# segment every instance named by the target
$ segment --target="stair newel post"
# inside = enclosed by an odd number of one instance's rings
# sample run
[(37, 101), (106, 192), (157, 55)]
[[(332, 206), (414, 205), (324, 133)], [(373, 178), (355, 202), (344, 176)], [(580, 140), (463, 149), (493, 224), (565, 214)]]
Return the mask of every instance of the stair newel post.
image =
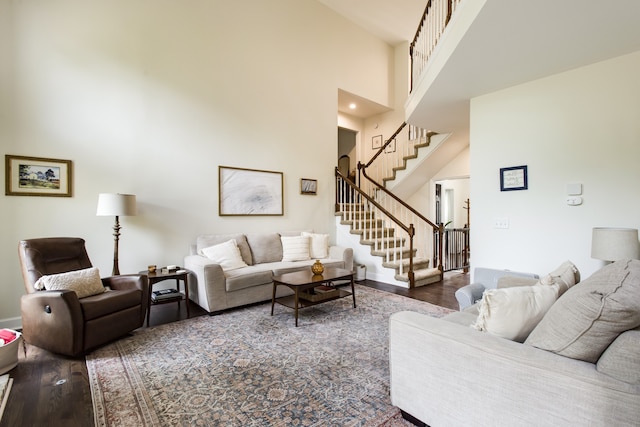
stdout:
[(415, 278), (413, 264), (413, 253), (414, 241), (415, 229), (413, 224), (411, 223), (409, 226), (409, 269), (407, 273), (409, 281), (409, 288), (415, 288)]
[(443, 243), (444, 237), (443, 239), (444, 233), (444, 223), (441, 222), (438, 227), (438, 259), (439, 257), (438, 265), (438, 269), (440, 270), (441, 278), (443, 275), (444, 268), (443, 265)]

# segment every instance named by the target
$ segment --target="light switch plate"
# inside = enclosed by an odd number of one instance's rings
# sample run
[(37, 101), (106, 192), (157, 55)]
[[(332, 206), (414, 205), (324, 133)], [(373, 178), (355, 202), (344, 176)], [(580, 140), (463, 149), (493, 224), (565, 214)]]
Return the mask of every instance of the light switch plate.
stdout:
[(494, 221), (494, 228), (499, 229), (508, 229), (509, 227), (509, 220), (506, 218), (495, 218)]

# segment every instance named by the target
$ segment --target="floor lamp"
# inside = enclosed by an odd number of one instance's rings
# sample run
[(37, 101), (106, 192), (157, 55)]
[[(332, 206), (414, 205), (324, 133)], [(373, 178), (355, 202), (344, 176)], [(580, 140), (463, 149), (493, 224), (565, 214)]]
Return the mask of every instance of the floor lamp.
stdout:
[(118, 246), (120, 231), (119, 216), (136, 216), (136, 195), (122, 194), (100, 193), (99, 196), (96, 216), (115, 216), (115, 224), (113, 228), (114, 232), (114, 245), (113, 266), (112, 275), (119, 275), (118, 256)]
[(599, 227), (593, 228), (592, 239), (591, 258), (603, 260), (607, 263), (623, 259), (640, 259), (640, 244), (638, 236), (638, 230), (629, 228), (612, 228)]

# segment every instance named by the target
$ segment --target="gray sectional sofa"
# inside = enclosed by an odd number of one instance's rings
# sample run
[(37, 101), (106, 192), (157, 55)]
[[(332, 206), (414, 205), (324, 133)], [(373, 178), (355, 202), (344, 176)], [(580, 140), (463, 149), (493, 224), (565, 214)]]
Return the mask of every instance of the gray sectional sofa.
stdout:
[[(640, 426), (640, 260), (623, 260), (606, 266), (575, 286), (557, 277), (545, 276), (535, 285), (523, 287), (510, 294), (533, 295), (532, 291), (541, 291), (536, 286), (557, 285), (565, 290), (551, 305), (523, 342), (507, 339), (487, 330), (477, 330), (478, 316), (471, 307), (439, 319), (413, 312), (400, 312), (392, 315), (390, 321), (390, 382), (392, 403), (407, 413), (432, 427), (449, 426)], [(502, 319), (513, 324), (512, 314), (520, 315), (522, 306), (517, 305), (518, 310)], [(540, 300), (531, 299), (526, 303), (534, 307)], [(496, 315), (503, 307), (496, 311), (484, 314)], [(571, 271), (567, 270), (566, 278), (571, 278)]]
[[(184, 258), (184, 267), (194, 272), (196, 278), (190, 277), (189, 297), (210, 314), (235, 307), (271, 300), (272, 292), (272, 276), (310, 268), (317, 258), (327, 267), (336, 267), (353, 271), (353, 250), (349, 248), (328, 245), (328, 235), (308, 232), (270, 233), (236, 234), (208, 234), (199, 236), (189, 255)], [(229, 244), (230, 240), (234, 240), (242, 259), (230, 263), (227, 254), (221, 254), (219, 248)], [(279, 286), (277, 297), (293, 293), (287, 287)], [(309, 247), (305, 257), (302, 242), (308, 237)]]

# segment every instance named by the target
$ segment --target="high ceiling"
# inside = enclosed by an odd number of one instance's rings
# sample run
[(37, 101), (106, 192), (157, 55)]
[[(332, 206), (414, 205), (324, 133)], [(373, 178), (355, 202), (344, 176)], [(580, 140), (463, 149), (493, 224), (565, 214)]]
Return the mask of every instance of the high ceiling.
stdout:
[(322, 3), (391, 45), (394, 46), (404, 41), (412, 41), (416, 32), (421, 17), (427, 4), (427, 0), (317, 0)]
[[(426, 6), (427, 0), (317, 0), (377, 37), (393, 46), (403, 42), (411, 42), (415, 35), (421, 17)], [(367, 118), (390, 110), (383, 106), (345, 91), (339, 91), (338, 98), (338, 111), (359, 118)], [(350, 103), (356, 103), (357, 109), (348, 108)]]

